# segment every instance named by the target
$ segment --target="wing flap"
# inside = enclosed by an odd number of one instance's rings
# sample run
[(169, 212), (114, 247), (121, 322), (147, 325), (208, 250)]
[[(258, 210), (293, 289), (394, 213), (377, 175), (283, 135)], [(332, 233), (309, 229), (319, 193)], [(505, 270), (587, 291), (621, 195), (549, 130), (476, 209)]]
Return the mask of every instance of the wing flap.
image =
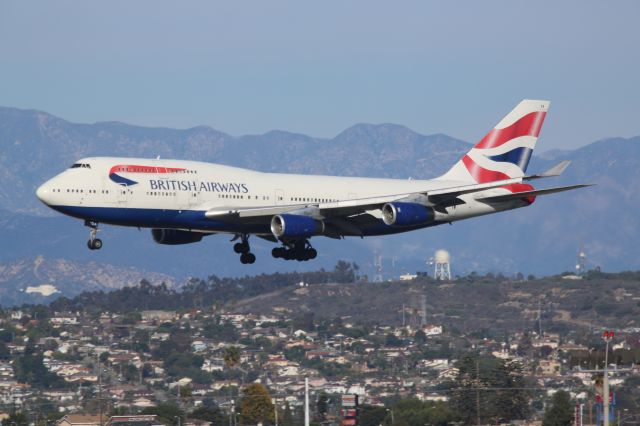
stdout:
[(560, 187), (527, 191), (512, 193), (508, 194), (484, 197), (480, 197), (476, 198), (477, 201), (490, 202), (500, 202), (514, 200), (532, 196), (537, 196), (550, 194), (562, 192), (581, 188), (593, 186), (592, 184), (578, 184), (580, 185), (575, 185)]

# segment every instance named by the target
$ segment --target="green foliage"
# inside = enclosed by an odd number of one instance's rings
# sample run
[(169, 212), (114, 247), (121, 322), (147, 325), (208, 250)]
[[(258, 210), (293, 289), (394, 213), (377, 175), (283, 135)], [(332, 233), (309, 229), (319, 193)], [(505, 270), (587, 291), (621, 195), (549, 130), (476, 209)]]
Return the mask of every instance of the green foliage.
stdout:
[(240, 363), (240, 353), (238, 348), (234, 346), (226, 348), (224, 353), (223, 358), (228, 368), (233, 368)]
[(426, 424), (432, 425), (443, 426), (447, 425), (452, 422), (457, 420), (457, 415), (453, 409), (447, 404), (441, 401), (435, 402), (423, 402), (413, 398), (401, 399), (392, 409), (394, 416), (395, 424), (405, 424), (409, 426), (422, 426)]
[(294, 424), (293, 413), (289, 404), (288, 401), (285, 403), (285, 407), (282, 418), (282, 426), (293, 426)]
[(7, 418), (2, 421), (2, 426), (28, 426), (29, 424), (27, 415), (21, 412), (15, 412), (10, 414), (8, 418)]
[(214, 425), (223, 425), (228, 423), (225, 416), (218, 407), (209, 407), (203, 406), (195, 409), (189, 416), (191, 418), (202, 420), (210, 422)]
[(298, 315), (293, 319), (292, 327), (295, 331), (300, 329), (309, 332), (314, 331), (315, 327), (314, 320), (314, 312), (305, 312)]
[[(51, 311), (80, 311), (95, 315), (105, 311), (125, 313), (154, 309), (163, 310), (176, 310), (201, 306), (203, 300), (211, 300), (225, 303), (247, 297), (252, 297), (303, 282), (311, 285), (330, 282), (348, 283), (355, 282), (359, 268), (357, 264), (340, 261), (332, 271), (321, 270), (309, 272), (298, 272), (265, 274), (235, 278), (220, 278), (214, 275), (205, 280), (191, 279), (181, 291), (169, 289), (165, 283), (155, 286), (143, 279), (138, 286), (124, 288), (109, 292), (99, 291), (85, 292), (71, 299), (62, 297), (50, 304)], [(47, 309), (38, 314), (37, 319), (45, 318)]]
[(2, 341), (0, 339), (0, 360), (5, 361), (7, 361), (11, 359), (11, 353), (9, 349), (6, 344)]
[(260, 423), (267, 425), (273, 424), (274, 420), (274, 408), (269, 394), (267, 390), (262, 384), (254, 383), (243, 388), (243, 395), (240, 401), (240, 420), (242, 425), (254, 425)]
[(573, 404), (571, 402), (569, 393), (560, 389), (553, 396), (551, 405), (545, 412), (543, 420), (543, 426), (569, 426), (573, 424), (574, 410)]
[(23, 383), (27, 383), (36, 388), (63, 388), (67, 387), (67, 383), (60, 377), (55, 374), (48, 371), (43, 363), (43, 357), (42, 353), (36, 351), (35, 347), (29, 343), (25, 349), (25, 353), (21, 356), (16, 357), (13, 364), (14, 372), (17, 381)]
[[(477, 415), (483, 423), (490, 423), (502, 420), (509, 421), (519, 419), (526, 419), (529, 413), (529, 397), (524, 388), (525, 382), (521, 366), (515, 362), (507, 362), (490, 356), (486, 357), (480, 357), (476, 354), (467, 354), (459, 360), (456, 366), (459, 371), (455, 383), (456, 390), (453, 394), (451, 402), (452, 406), (466, 424), (476, 423)], [(480, 412), (476, 411), (479, 404)]]
[(328, 407), (328, 395), (323, 392), (318, 396), (316, 406), (316, 413), (320, 422), (324, 421), (327, 413)]
[(385, 420), (389, 414), (388, 410), (384, 407), (375, 406), (367, 405), (361, 405), (359, 408), (359, 426), (378, 426), (384, 423)]
[(178, 425), (178, 418), (181, 418), (183, 421), (184, 414), (178, 407), (172, 404), (165, 403), (154, 407), (148, 407), (142, 410), (142, 414), (154, 414), (158, 416), (158, 420), (163, 424), (168, 425)]
[(193, 354), (188, 352), (172, 352), (164, 361), (164, 367), (167, 374), (173, 378), (189, 377), (197, 383), (205, 383), (210, 380), (209, 374), (201, 370), (204, 360), (202, 356)]
[(214, 339), (220, 341), (233, 342), (237, 341), (239, 336), (236, 327), (232, 323), (228, 322), (221, 322), (219, 317), (214, 318), (206, 321), (203, 325), (203, 333), (206, 338)]

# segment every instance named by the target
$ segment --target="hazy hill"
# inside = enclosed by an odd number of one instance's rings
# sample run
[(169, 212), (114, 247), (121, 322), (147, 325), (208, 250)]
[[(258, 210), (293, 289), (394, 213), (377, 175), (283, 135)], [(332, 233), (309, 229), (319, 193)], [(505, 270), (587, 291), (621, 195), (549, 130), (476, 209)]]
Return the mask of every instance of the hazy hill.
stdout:
[(62, 294), (66, 296), (74, 296), (84, 291), (101, 290), (107, 291), (129, 286), (138, 285), (143, 278), (155, 284), (165, 283), (169, 287), (175, 286), (177, 282), (174, 278), (164, 274), (152, 273), (132, 267), (116, 267), (107, 264), (95, 262), (81, 263), (58, 258), (45, 258), (40, 256), (30, 259), (24, 259), (0, 265), (0, 306), (6, 306), (19, 305), (23, 303), (37, 303), (50, 301)]
[[(253, 242), (259, 261), (251, 266), (240, 265), (226, 236), (207, 237), (202, 243), (180, 247), (163, 247), (152, 242), (148, 231), (105, 226), (100, 234), (106, 245), (99, 253), (86, 250), (87, 231), (79, 221), (53, 214), (41, 205), (34, 195), (35, 187), (82, 156), (111, 155), (196, 159), (270, 171), (371, 176), (429, 178), (443, 172), (469, 148), (469, 144), (443, 135), (420, 135), (405, 127), (391, 124), (357, 124), (329, 140), (280, 131), (257, 135), (234, 137), (207, 127), (187, 129), (148, 128), (112, 122), (89, 124), (71, 123), (42, 112), (0, 107), (0, 174), (3, 183), (0, 187), (0, 265), (40, 255), (83, 263), (92, 261), (156, 271), (174, 276), (240, 275), (305, 269), (332, 268), (338, 258), (352, 260), (361, 265), (363, 273), (371, 275), (374, 248), (382, 252), (386, 274), (426, 269), (425, 261), (438, 248), (446, 247), (452, 252), (454, 274), (475, 270), (488, 271), (548, 273), (573, 268), (576, 253), (582, 244), (589, 257), (590, 266), (601, 265), (605, 270), (640, 269), (635, 243), (640, 237), (640, 195), (632, 185), (640, 179), (640, 138), (602, 140), (573, 151), (553, 151), (533, 158), (530, 171), (540, 171), (561, 159), (570, 158), (574, 162), (563, 178), (534, 182), (541, 187), (581, 182), (596, 183), (594, 188), (540, 198), (529, 208), (412, 233), (373, 239), (351, 239), (341, 242), (319, 238), (312, 240), (321, 253), (315, 262), (300, 263), (275, 260), (270, 257), (271, 244), (260, 241)], [(392, 257), (397, 259), (392, 271)]]

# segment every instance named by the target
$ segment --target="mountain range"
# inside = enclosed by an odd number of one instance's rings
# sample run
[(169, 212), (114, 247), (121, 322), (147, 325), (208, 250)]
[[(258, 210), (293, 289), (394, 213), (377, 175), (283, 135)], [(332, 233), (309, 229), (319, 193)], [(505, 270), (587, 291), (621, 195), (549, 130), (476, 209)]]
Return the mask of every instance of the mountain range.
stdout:
[[(363, 274), (373, 275), (374, 250), (382, 255), (386, 275), (429, 269), (426, 262), (439, 247), (451, 251), (453, 273), (462, 275), (471, 271), (544, 274), (573, 269), (578, 250), (586, 252), (588, 267), (600, 267), (605, 270), (640, 269), (640, 262), (634, 245), (640, 236), (640, 196), (632, 183), (640, 181), (640, 137), (607, 139), (587, 144), (577, 150), (534, 153), (528, 172), (541, 171), (563, 159), (573, 160), (563, 177), (534, 182), (539, 187), (578, 183), (596, 183), (594, 187), (564, 194), (539, 197), (532, 207), (420, 231), (386, 237), (338, 241), (316, 238), (312, 240), (320, 255), (314, 262), (297, 263), (271, 259), (272, 244), (253, 240), (253, 246), (259, 261), (254, 265), (240, 265), (225, 235), (206, 237), (201, 243), (175, 247), (160, 246), (151, 241), (150, 231), (104, 226), (100, 233), (105, 245), (101, 251), (86, 250), (87, 230), (80, 221), (58, 215), (41, 204), (34, 195), (37, 186), (78, 159), (87, 156), (113, 156), (177, 158), (207, 161), (271, 172), (299, 173), (406, 178), (431, 178), (443, 173), (471, 147), (469, 143), (442, 134), (422, 135), (402, 126), (391, 124), (356, 124), (329, 140), (281, 131), (235, 137), (205, 126), (188, 129), (150, 128), (115, 122), (88, 124), (72, 123), (40, 111), (0, 107), (0, 262), (4, 283), (11, 282), (24, 289), (28, 280), (24, 273), (11, 275), (5, 266), (21, 262), (31, 265), (39, 258), (54, 263), (59, 259), (87, 268), (97, 265), (114, 274), (123, 267), (179, 283), (189, 276), (257, 274), (263, 272), (332, 268), (339, 259), (358, 262)], [(81, 282), (84, 278), (77, 275), (69, 281)], [(544, 146), (544, 130), (537, 149)]]

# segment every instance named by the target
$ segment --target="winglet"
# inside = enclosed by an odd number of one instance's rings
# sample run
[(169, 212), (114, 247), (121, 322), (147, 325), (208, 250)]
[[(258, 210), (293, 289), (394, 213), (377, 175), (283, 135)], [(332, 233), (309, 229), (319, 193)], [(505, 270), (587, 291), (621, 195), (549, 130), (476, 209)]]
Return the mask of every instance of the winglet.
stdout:
[(523, 180), (530, 180), (551, 177), (560, 176), (566, 169), (570, 165), (571, 161), (569, 160), (564, 160), (559, 163), (555, 165), (547, 170), (539, 174), (524, 177)]

